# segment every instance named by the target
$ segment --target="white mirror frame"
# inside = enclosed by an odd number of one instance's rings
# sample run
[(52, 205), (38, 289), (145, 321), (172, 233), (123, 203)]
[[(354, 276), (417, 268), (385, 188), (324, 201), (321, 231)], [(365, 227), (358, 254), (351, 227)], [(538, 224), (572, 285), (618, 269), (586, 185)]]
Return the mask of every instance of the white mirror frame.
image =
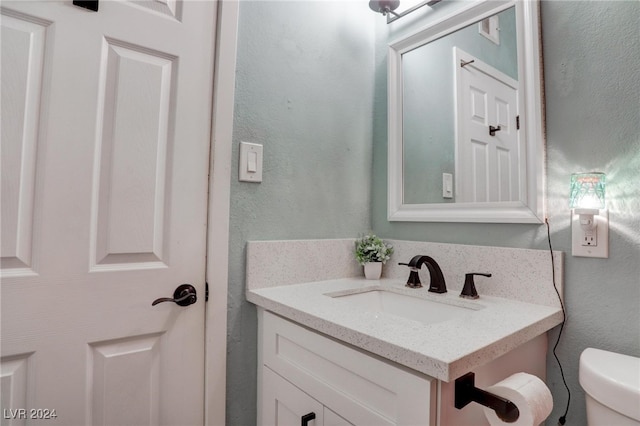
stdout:
[[(441, 222), (526, 223), (543, 223), (545, 215), (545, 141), (542, 96), (542, 79), (539, 19), (539, 0), (479, 0), (458, 10), (453, 14), (428, 25), (405, 37), (389, 44), (388, 55), (388, 221)], [(403, 150), (402, 107), (403, 103), (402, 54), (502, 11), (512, 6), (516, 6), (516, 20), (518, 32), (518, 41), (519, 113), (524, 132), (526, 151), (526, 190), (519, 201), (509, 202), (403, 204)]]

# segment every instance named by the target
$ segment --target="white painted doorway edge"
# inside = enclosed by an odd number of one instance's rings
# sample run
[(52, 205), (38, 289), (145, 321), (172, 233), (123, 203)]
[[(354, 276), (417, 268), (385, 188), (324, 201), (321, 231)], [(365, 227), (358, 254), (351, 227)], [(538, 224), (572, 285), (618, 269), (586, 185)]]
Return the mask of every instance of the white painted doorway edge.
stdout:
[(206, 280), (209, 285), (209, 299), (207, 303), (205, 321), (205, 425), (225, 425), (226, 389), (227, 309), (228, 275), (228, 255), (231, 167), (236, 59), (239, 0), (219, 0), (218, 4), (215, 61), (210, 160), (207, 242)]

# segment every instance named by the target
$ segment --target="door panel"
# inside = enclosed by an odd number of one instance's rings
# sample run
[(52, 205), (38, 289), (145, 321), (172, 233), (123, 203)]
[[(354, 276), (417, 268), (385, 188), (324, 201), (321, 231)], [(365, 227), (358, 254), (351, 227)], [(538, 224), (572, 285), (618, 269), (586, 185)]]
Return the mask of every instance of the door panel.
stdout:
[[(517, 82), (476, 58), (456, 48), (455, 52), (456, 94), (457, 109), (456, 118), (456, 167), (457, 171), (456, 188), (456, 202), (500, 202), (519, 201), (521, 197), (519, 175), (524, 150), (517, 132), (516, 124), (518, 95), (517, 90)], [(499, 128), (492, 136), (489, 131), (490, 127)], [(459, 66), (461, 61), (467, 64), (463, 67)]]
[(50, 22), (31, 16), (3, 11), (2, 18), (2, 87), (2, 135), (1, 156), (2, 180), (1, 251), (2, 255), (0, 266), (6, 275), (23, 275), (33, 274), (33, 238), (36, 158), (39, 141), (40, 109), (44, 76), (45, 44)]
[[(202, 424), (204, 420), (204, 378), (205, 248), (216, 2), (101, 2), (98, 13), (75, 7), (69, 2), (2, 2), (2, 303), (2, 409), (56, 409), (56, 424)], [(198, 291), (198, 302), (186, 308), (168, 302), (151, 307), (153, 299), (172, 296), (177, 285), (190, 282)], [(8, 424), (23, 424), (25, 419), (7, 419)]]
[(92, 217), (95, 222), (91, 248), (95, 250), (94, 268), (112, 264), (130, 265), (135, 264), (139, 267), (161, 267), (165, 265), (167, 250), (167, 226), (165, 215), (171, 200), (170, 190), (167, 186), (167, 172), (173, 164), (168, 156), (173, 143), (175, 92), (176, 57), (158, 52), (147, 52), (141, 47), (106, 39), (103, 48), (105, 52), (101, 73), (106, 76), (102, 81), (98, 117), (100, 136), (100, 155), (96, 156), (95, 171), (100, 173), (94, 183), (94, 200)]
[[(27, 389), (31, 387), (27, 380), (33, 376), (32, 371), (33, 366), (31, 353), (7, 357), (3, 357), (0, 367), (0, 400), (3, 407), (27, 407), (31, 405), (28, 396)], [(26, 419), (16, 419), (8, 422), (3, 414), (3, 424), (13, 425), (24, 424)]]
[[(161, 381), (160, 363), (162, 335), (153, 334), (90, 344), (90, 352), (88, 358), (88, 389), (92, 396), (89, 407), (91, 411), (90, 417), (93, 425), (133, 424), (137, 425), (158, 424), (160, 417), (159, 395), (161, 390), (157, 387)], [(138, 383), (136, 387), (127, 386), (126, 383)], [(125, 411), (120, 408), (127, 406), (131, 408)]]

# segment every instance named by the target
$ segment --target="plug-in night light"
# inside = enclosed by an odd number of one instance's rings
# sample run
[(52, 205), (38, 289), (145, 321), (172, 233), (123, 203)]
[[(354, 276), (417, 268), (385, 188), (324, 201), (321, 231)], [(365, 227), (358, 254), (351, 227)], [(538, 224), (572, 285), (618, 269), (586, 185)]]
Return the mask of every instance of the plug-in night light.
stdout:
[(577, 173), (571, 175), (571, 188), (569, 204), (573, 210), (572, 214), (574, 227), (572, 241), (572, 252), (574, 256), (597, 257), (608, 257), (608, 213), (605, 209), (605, 174), (597, 172)]
[(571, 184), (570, 207), (580, 209), (601, 209), (605, 208), (605, 187), (606, 181), (604, 173), (594, 172), (592, 173), (576, 173), (571, 175)]

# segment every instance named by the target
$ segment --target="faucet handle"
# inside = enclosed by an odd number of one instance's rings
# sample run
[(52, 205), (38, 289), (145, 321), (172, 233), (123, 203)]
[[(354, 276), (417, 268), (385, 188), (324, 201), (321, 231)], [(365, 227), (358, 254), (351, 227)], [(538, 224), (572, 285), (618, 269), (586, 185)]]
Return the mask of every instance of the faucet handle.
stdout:
[(493, 275), (489, 273), (480, 273), (477, 272), (473, 273), (469, 273), (465, 274), (465, 281), (463, 289), (459, 297), (465, 298), (474, 299), (480, 298), (475, 287), (474, 278), (475, 275), (479, 275), (487, 277), (491, 277)]
[(413, 265), (406, 263), (398, 263), (399, 265), (408, 266), (411, 270), (410, 275), (406, 284), (407, 287), (414, 288), (421, 288), (422, 286), (419, 276), (418, 272), (418, 268), (417, 268)]
[(493, 275), (490, 273), (484, 273), (475, 272), (471, 273), (464, 274), (467, 276), (471, 275), (472, 276), (480, 275), (481, 276), (490, 277)]
[(407, 266), (409, 267), (411, 271), (416, 271), (421, 268), (416, 267), (416, 265), (411, 263), (405, 263), (399, 262), (398, 265)]

